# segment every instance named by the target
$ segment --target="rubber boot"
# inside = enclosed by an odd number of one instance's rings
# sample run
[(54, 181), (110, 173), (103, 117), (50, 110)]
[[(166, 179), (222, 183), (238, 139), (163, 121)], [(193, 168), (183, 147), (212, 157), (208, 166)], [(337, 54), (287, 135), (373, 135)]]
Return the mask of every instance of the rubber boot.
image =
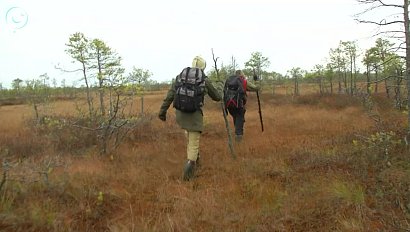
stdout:
[(196, 162), (191, 160), (188, 160), (185, 165), (184, 168), (183, 179), (184, 181), (188, 181), (192, 179), (194, 176), (196, 166)]
[(235, 140), (238, 144), (239, 143), (242, 141), (243, 135), (237, 135), (235, 136)]

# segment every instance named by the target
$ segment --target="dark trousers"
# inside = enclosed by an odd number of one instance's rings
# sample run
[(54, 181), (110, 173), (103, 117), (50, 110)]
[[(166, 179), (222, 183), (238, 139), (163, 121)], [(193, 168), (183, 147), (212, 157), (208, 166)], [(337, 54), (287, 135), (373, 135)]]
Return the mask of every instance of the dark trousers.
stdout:
[(245, 114), (246, 110), (243, 108), (228, 108), (228, 111), (229, 113), (232, 117), (235, 129), (235, 135), (243, 135), (243, 130), (245, 119)]

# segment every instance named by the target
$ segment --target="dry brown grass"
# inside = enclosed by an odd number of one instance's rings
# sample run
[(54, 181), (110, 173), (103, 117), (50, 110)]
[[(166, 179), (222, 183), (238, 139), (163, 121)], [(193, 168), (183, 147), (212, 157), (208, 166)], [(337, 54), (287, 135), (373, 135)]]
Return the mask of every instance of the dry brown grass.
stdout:
[[(342, 95), (326, 96), (306, 95), (293, 99), (285, 95), (272, 96), (266, 92), (262, 97), (265, 132), (261, 133), (255, 95), (250, 93), (249, 106), (246, 116), (244, 143), (235, 145), (238, 158), (234, 161), (229, 153), (225, 128), (219, 104), (207, 100), (204, 112), (206, 127), (201, 139), (201, 166), (194, 181), (186, 182), (181, 181), (182, 170), (186, 157), (184, 132), (176, 126), (173, 108), (169, 110), (167, 123), (156, 119), (135, 129), (115, 154), (100, 157), (92, 145), (74, 154), (69, 150), (61, 150), (45, 135), (26, 127), (26, 121), (32, 117), (31, 109), (26, 105), (0, 107), (1, 133), (0, 144), (3, 157), (13, 164), (8, 174), (10, 179), (0, 192), (0, 230), (9, 231), (404, 231), (409, 228), (410, 197), (406, 188), (410, 186), (410, 166), (402, 154), (406, 152), (399, 147), (392, 148), (389, 168), (384, 158), (370, 159), (366, 150), (359, 149), (352, 144), (356, 134), (367, 136), (374, 133), (374, 124), (358, 101)], [(145, 96), (146, 111), (156, 115), (163, 98), (163, 93)], [(53, 104), (55, 115), (71, 115), (74, 111), (74, 102), (62, 101)], [(383, 113), (403, 127), (404, 115), (393, 113), (392, 109), (385, 108)], [(52, 159), (53, 168), (45, 170), (47, 174), (39, 174)], [(138, 113), (139, 108), (137, 98), (132, 112)]]

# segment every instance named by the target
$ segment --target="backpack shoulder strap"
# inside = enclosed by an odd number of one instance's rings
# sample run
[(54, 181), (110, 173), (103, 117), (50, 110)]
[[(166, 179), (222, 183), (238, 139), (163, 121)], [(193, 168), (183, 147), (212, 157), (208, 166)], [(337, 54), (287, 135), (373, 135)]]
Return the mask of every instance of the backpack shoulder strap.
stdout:
[(188, 66), (185, 70), (186, 74), (185, 75), (185, 83), (187, 83), (188, 76), (191, 68), (189, 67)]

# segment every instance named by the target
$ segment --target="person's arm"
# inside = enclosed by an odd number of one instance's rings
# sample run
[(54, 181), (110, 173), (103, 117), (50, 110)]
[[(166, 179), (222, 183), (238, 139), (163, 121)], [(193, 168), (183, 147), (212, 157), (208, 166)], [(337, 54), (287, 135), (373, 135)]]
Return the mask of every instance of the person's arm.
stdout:
[(260, 86), (258, 86), (254, 84), (251, 82), (247, 81), (247, 86), (246, 90), (248, 91), (255, 92), (259, 90), (260, 90)]
[(172, 103), (174, 99), (175, 95), (175, 86), (174, 88), (175, 83), (173, 82), (169, 90), (168, 91), (166, 96), (160, 108), (160, 110), (158, 116), (162, 121), (166, 121), (166, 114), (168, 109)]
[(223, 88), (223, 82), (219, 81), (212, 83), (208, 78), (205, 82), (205, 86), (207, 90), (208, 95), (210, 96), (212, 100), (217, 101), (218, 101), (222, 100)]

